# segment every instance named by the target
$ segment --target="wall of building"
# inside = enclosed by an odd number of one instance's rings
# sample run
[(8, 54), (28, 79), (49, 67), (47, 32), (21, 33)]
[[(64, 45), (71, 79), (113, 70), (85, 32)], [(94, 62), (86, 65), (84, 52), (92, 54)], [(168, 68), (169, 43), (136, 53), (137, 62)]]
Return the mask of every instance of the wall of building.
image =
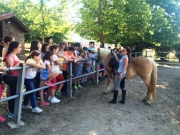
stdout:
[(24, 55), (25, 54), (24, 47), (24, 32), (12, 21), (2, 21), (3, 35), (3, 37), (7, 35), (10, 35), (14, 37), (16, 41), (18, 41), (22, 46), (22, 50), (20, 55)]

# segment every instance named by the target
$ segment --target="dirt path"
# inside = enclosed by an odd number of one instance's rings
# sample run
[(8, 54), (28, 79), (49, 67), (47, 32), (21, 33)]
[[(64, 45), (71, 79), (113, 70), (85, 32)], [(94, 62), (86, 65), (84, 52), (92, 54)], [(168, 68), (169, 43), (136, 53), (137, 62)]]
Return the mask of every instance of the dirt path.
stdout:
[[(103, 94), (104, 89), (106, 89), (106, 81), (102, 82), (98, 85), (89, 85), (84, 91), (80, 92), (77, 96), (72, 99), (66, 98), (61, 99), (61, 104), (54, 104), (49, 107), (43, 107), (44, 112), (41, 114), (33, 114), (29, 111), (23, 111), (23, 120), (26, 124), (22, 127), (18, 129), (10, 130), (6, 123), (0, 123), (0, 134), (9, 135), (179, 135), (180, 133), (180, 68), (171, 66), (158, 66), (158, 73), (157, 96), (155, 103), (149, 106), (144, 104), (141, 100), (145, 96), (146, 88), (142, 80), (138, 77), (132, 80), (127, 80), (127, 96), (125, 105), (118, 104), (114, 105), (110, 105), (106, 102), (112, 98), (112, 94)], [(1, 106), (0, 112), (6, 108), (5, 105)], [(118, 99), (121, 99), (121, 95), (119, 95)], [(5, 111), (3, 111), (3, 116), (5, 116)]]

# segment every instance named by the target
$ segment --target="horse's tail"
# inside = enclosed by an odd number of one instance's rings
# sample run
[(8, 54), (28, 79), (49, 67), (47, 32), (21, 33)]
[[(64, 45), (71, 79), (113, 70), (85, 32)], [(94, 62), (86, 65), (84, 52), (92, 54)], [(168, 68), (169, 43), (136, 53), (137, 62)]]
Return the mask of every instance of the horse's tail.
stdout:
[(155, 100), (156, 96), (156, 90), (157, 76), (157, 67), (155, 62), (152, 58), (150, 61), (153, 67), (153, 69), (151, 75), (151, 82), (152, 88), (153, 92), (152, 90), (153, 96), (153, 102)]

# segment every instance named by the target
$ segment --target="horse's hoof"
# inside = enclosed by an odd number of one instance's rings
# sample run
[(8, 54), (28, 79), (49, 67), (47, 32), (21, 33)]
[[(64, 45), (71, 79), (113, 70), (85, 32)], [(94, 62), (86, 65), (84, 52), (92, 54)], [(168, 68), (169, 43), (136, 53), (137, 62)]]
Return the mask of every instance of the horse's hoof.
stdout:
[(143, 99), (142, 102), (145, 103), (147, 102), (146, 99)]
[(144, 105), (151, 105), (151, 102), (149, 100), (143, 99), (142, 102), (146, 104)]
[(110, 92), (108, 91), (104, 91), (105, 94), (108, 94)]

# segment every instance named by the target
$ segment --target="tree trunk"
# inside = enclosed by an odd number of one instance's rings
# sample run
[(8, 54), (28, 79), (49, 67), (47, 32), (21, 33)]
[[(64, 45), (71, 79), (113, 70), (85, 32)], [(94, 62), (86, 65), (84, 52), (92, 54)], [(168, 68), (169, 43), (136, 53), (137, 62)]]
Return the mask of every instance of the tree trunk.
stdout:
[(99, 34), (99, 38), (100, 42), (104, 42), (104, 35), (101, 29), (102, 22), (101, 21), (101, 0), (99, 0), (98, 11), (97, 18), (98, 16), (98, 20)]

